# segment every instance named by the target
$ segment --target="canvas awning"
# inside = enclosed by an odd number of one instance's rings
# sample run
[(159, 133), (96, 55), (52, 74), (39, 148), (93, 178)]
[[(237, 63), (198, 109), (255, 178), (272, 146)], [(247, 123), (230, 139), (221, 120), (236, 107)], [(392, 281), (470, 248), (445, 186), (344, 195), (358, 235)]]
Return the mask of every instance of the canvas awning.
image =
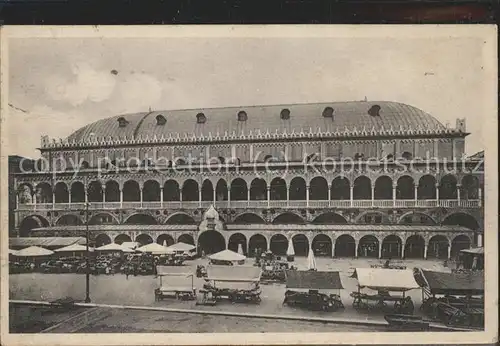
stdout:
[(159, 265), (156, 267), (157, 271), (157, 276), (189, 276), (193, 275), (193, 273), (189, 271), (190, 267), (186, 266), (171, 266)]
[(140, 252), (150, 253), (157, 254), (167, 254), (172, 253), (174, 252), (168, 249), (168, 248), (161, 245), (157, 243), (152, 243), (145, 245), (138, 248), (136, 250)]
[(261, 274), (262, 272), (261, 268), (254, 266), (234, 266), (212, 265), (207, 266), (207, 279), (215, 281), (240, 282), (255, 282), (260, 281)]
[[(56, 252), (82, 252), (87, 251), (86, 245), (74, 244), (68, 246), (54, 250)], [(93, 251), (93, 248), (89, 247), (89, 251)]]
[(208, 258), (212, 260), (236, 262), (241, 261), (246, 259), (246, 256), (237, 253), (230, 250), (224, 250), (222, 251), (208, 256)]
[(128, 248), (133, 249), (137, 248), (140, 244), (136, 242), (123, 242), (121, 245), (124, 247)]
[(484, 272), (454, 273), (450, 273), (433, 271), (421, 270), (422, 275), (424, 279), (424, 283), (429, 289), (432, 294), (470, 295), (484, 295)]
[(465, 253), (479, 255), (484, 255), (484, 247), (478, 247), (480, 248), (476, 248), (464, 249), (460, 250), (460, 252)]
[(9, 249), (9, 255), (16, 255), (17, 253), (17, 251), (12, 249)]
[(181, 242), (176, 243), (168, 247), (169, 250), (176, 251), (191, 251), (195, 249), (196, 247), (193, 245)]
[(111, 244), (104, 245), (95, 249), (97, 251), (113, 251), (130, 252), (128, 253), (134, 252), (134, 250), (124, 247), (121, 245), (114, 243), (109, 243)]
[(353, 277), (357, 278), (359, 287), (362, 288), (368, 288), (376, 290), (398, 291), (403, 292), (408, 290), (420, 288), (415, 279), (412, 270), (411, 270), (372, 268), (356, 268)]
[(48, 256), (53, 254), (54, 252), (50, 250), (40, 247), (34, 246), (30, 246), (30, 247), (17, 251), (16, 256), (21, 257), (35, 257)]
[(79, 244), (83, 245), (87, 242), (84, 237), (13, 237), (9, 239), (9, 248), (26, 248), (31, 246), (35, 246), (47, 248), (52, 249), (66, 246), (74, 244)]
[(321, 289), (325, 290), (332, 289), (343, 289), (340, 277), (339, 272), (333, 271), (308, 271), (286, 270), (286, 288), (297, 289), (315, 289), (319, 290)]

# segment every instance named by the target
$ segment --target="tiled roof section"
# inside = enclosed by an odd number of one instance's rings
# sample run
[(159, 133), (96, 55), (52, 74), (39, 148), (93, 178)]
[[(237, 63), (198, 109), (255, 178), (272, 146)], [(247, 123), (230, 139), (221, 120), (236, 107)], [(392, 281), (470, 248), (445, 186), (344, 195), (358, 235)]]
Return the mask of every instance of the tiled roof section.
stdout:
[[(173, 135), (193, 134), (206, 137), (211, 133), (214, 137), (218, 132), (222, 137), (226, 131), (229, 136), (234, 132), (238, 135), (243, 132), (247, 135), (251, 130), (254, 134), (259, 131), (273, 133), (277, 131), (281, 133), (286, 129), (287, 133), (306, 131), (320, 132), (331, 132), (357, 129), (361, 132), (364, 127), (367, 131), (393, 128), (395, 132), (401, 128), (406, 130), (427, 129), (442, 131), (446, 129), (437, 119), (421, 110), (412, 106), (396, 102), (382, 101), (351, 101), (344, 102), (262, 106), (219, 108), (180, 110), (146, 112), (133, 114), (119, 115), (92, 123), (76, 131), (67, 138), (68, 142), (76, 142), (89, 141), (90, 137), (109, 139), (147, 137), (152, 138)], [(323, 112), (326, 107), (330, 107), (334, 109), (333, 117), (324, 117)], [(368, 111), (376, 105), (380, 106), (379, 116), (370, 115)], [(239, 111), (245, 111), (248, 117), (246, 121), (238, 121), (238, 116)], [(166, 124), (158, 125), (156, 117), (161, 114), (167, 119)], [(206, 123), (198, 123), (196, 117), (198, 113), (203, 113), (206, 118)], [(122, 116), (129, 122), (126, 126), (120, 128), (118, 120)], [(289, 119), (282, 119), (281, 112), (284, 108), (290, 111)]]
[(339, 272), (333, 271), (306, 271), (286, 270), (286, 288), (297, 289), (315, 289), (319, 290), (324, 289), (343, 289), (340, 277)]
[(450, 273), (430, 271), (422, 270), (422, 273), (427, 283), (431, 293), (438, 294), (484, 294), (484, 272), (456, 273)]
[(9, 248), (26, 248), (31, 246), (35, 246), (47, 248), (53, 248), (62, 247), (75, 244), (79, 244), (81, 245), (85, 244), (85, 238), (81, 237), (18, 237), (14, 238), (9, 238)]

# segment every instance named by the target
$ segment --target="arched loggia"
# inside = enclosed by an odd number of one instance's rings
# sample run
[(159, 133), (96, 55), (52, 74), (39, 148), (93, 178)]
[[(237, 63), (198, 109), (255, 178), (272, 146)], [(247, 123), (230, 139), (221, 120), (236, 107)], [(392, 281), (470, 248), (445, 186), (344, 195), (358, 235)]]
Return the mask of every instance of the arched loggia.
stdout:
[(288, 241), (286, 237), (284, 235), (280, 234), (275, 234), (271, 237), (270, 242), (270, 251), (274, 253), (275, 255), (282, 256), (286, 255), (286, 254), (288, 247)]
[(219, 252), (225, 249), (226, 245), (225, 240), (221, 233), (217, 231), (213, 230), (209, 230), (204, 232), (199, 235), (198, 242), (199, 251), (203, 254), (207, 255)]
[(248, 196), (247, 184), (244, 180), (240, 178), (235, 178), (231, 183), (230, 191), (230, 195), (231, 201), (236, 201), (247, 200)]
[(358, 246), (358, 255), (359, 257), (363, 257), (378, 258), (379, 252), (379, 242), (377, 238), (375, 236), (371, 235), (364, 235), (360, 240)]
[(201, 192), (202, 201), (213, 201), (214, 199), (214, 191), (212, 182), (209, 180), (207, 179), (203, 181)]
[(335, 256), (338, 257), (355, 257), (356, 249), (355, 241), (353, 237), (349, 235), (345, 234), (343, 234), (336, 239), (335, 244)]
[(270, 188), (270, 199), (273, 200), (286, 200), (287, 198), (287, 186), (285, 180), (281, 178), (275, 178), (271, 181)]
[(375, 182), (374, 193), (374, 199), (381, 200), (392, 200), (393, 196), (392, 197), (393, 191), (393, 182), (391, 178), (387, 176), (380, 176), (382, 177), (377, 178)]
[(174, 180), (167, 180), (164, 184), (163, 200), (166, 201), (180, 201), (180, 188), (178, 182)]
[(321, 177), (314, 177), (310, 182), (310, 194), (309, 199), (312, 200), (328, 200), (328, 184), (325, 178)]
[(371, 182), (369, 178), (365, 176), (360, 176), (354, 180), (353, 195), (353, 199), (360, 200), (370, 200), (371, 198)]
[(256, 178), (251, 182), (250, 189), (250, 199), (253, 200), (266, 200), (267, 198), (267, 185), (265, 180), (264, 179)]
[(306, 200), (306, 183), (304, 179), (300, 177), (296, 177), (291, 180), (290, 184), (289, 197), (290, 200)]
[(292, 239), (294, 250), (296, 256), (306, 256), (308, 255), (309, 247), (309, 242), (307, 238), (304, 234), (295, 234)]
[(332, 242), (329, 236), (328, 236), (324, 234), (318, 234), (313, 238), (312, 243), (311, 245), (315, 255), (317, 256), (321, 256), (330, 257), (332, 253)]
[(350, 183), (348, 179), (344, 177), (337, 177), (332, 181), (331, 192), (331, 199), (334, 200), (349, 200), (350, 198)]
[(153, 180), (149, 180), (144, 183), (143, 194), (143, 201), (160, 201), (160, 185), (157, 181)]
[(184, 182), (182, 189), (182, 200), (185, 201), (198, 201), (199, 199), (199, 187), (197, 182), (192, 179), (189, 179)]
[(55, 203), (68, 203), (69, 201), (69, 193), (67, 185), (63, 182), (60, 182), (56, 184), (54, 192), (55, 196)]
[(242, 250), (244, 255), (247, 255), (247, 240), (245, 236), (241, 233), (235, 233), (230, 236), (228, 242), (228, 249), (235, 252), (238, 252), (240, 246)]
[(249, 256), (255, 256), (256, 252), (256, 251), (260, 251), (262, 253), (266, 251), (267, 247), (267, 241), (265, 237), (263, 235), (259, 234), (255, 234), (249, 238)]

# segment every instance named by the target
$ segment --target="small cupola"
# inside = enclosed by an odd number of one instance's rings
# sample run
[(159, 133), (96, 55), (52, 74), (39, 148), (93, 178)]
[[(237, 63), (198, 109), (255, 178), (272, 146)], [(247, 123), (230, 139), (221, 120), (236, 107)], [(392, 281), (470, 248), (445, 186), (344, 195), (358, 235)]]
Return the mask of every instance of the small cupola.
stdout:
[(204, 124), (207, 120), (206, 116), (204, 115), (206, 114), (199, 112), (196, 116), (196, 120), (198, 124)]
[(331, 118), (333, 121), (334, 115), (334, 109), (331, 107), (326, 107), (323, 111), (322, 116), (325, 118)]
[(280, 118), (283, 120), (289, 120), (290, 118), (290, 110), (288, 109), (282, 109), (280, 113)]
[(247, 121), (248, 117), (246, 112), (244, 111), (239, 111), (237, 115), (238, 122), (239, 121)]
[(119, 117), (117, 120), (119, 124), (119, 127), (125, 127), (127, 126), (129, 122), (123, 117)]
[(167, 121), (165, 117), (161, 114), (158, 114), (156, 117), (156, 119), (157, 125), (161, 126), (165, 125)]
[(380, 113), (381, 107), (378, 105), (372, 105), (368, 110), (368, 114), (373, 117), (380, 117)]

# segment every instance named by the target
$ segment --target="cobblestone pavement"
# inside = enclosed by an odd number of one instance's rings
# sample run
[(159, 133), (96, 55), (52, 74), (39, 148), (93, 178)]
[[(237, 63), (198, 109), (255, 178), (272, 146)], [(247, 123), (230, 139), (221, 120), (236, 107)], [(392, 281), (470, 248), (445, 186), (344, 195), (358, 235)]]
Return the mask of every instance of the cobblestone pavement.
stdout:
[[(157, 303), (154, 298), (154, 290), (159, 284), (159, 280), (151, 276), (126, 276), (122, 274), (91, 276), (90, 293), (93, 303), (120, 305), (153, 306), (187, 309), (239, 312), (284, 315), (351, 318), (358, 320), (383, 320), (383, 312), (373, 312), (357, 311), (352, 308), (352, 300), (350, 293), (357, 290), (357, 280), (349, 277), (357, 266), (361, 268), (380, 263), (378, 259), (343, 259), (317, 258), (317, 264), (318, 270), (332, 270), (339, 271), (344, 289), (340, 292), (342, 300), (346, 308), (344, 311), (330, 312), (314, 312), (282, 305), (285, 291), (285, 284), (277, 284), (261, 285), (262, 291), (262, 302), (258, 304), (248, 304), (224, 302), (219, 303), (215, 306), (196, 306), (194, 301), (180, 301), (173, 299), (166, 299)], [(77, 300), (85, 298), (85, 276), (80, 274), (49, 274), (33, 273), (31, 274), (17, 274), (9, 276), (10, 299), (43, 300), (48, 301), (63, 297), (69, 296)], [(406, 260), (401, 262), (409, 268), (419, 267), (431, 270), (444, 270), (442, 261), (426, 260)], [(422, 299), (421, 290), (417, 289), (408, 292), (415, 304), (417, 315)], [(197, 264), (207, 264), (205, 259), (186, 262), (194, 273)], [(306, 269), (306, 258), (298, 257), (294, 264), (300, 269)], [(200, 279), (195, 278), (195, 287), (200, 288), (204, 282)], [(254, 259), (247, 259), (247, 265), (251, 265)], [(171, 277), (167, 280), (184, 280), (180, 278)]]

